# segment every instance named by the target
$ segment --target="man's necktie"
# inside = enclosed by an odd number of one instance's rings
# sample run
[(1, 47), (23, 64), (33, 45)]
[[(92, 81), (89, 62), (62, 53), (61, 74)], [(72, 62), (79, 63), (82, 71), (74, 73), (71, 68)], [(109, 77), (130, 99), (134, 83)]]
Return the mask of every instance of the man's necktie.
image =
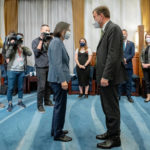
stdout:
[(126, 47), (125, 46), (125, 42), (123, 42), (123, 50), (124, 52)]

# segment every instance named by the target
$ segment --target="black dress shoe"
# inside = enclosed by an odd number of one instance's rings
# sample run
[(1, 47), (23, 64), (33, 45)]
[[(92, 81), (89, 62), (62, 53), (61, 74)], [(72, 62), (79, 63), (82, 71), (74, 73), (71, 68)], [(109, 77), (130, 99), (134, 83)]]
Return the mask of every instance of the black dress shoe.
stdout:
[(96, 136), (96, 139), (104, 140), (109, 138), (109, 136), (107, 132), (106, 133), (99, 135)]
[(114, 147), (118, 147), (121, 146), (121, 142), (120, 137), (115, 137), (117, 138), (110, 138), (105, 141), (101, 143), (98, 143), (97, 146), (98, 148), (107, 149)]
[(85, 94), (84, 98), (88, 98), (88, 94)]
[(62, 135), (58, 137), (54, 137), (54, 140), (57, 141), (67, 142), (72, 141), (72, 138), (68, 136), (64, 135)]
[(84, 94), (79, 94), (78, 98), (81, 98), (83, 95)]
[[(68, 134), (68, 130), (62, 130), (62, 134)], [(54, 136), (54, 133), (51, 133), (51, 136)]]
[(150, 102), (150, 99), (145, 99), (144, 102)]
[(54, 106), (54, 105), (50, 99), (49, 101), (45, 102), (45, 106)]
[(132, 96), (127, 96), (128, 101), (132, 103), (134, 103), (134, 100), (130, 97)]

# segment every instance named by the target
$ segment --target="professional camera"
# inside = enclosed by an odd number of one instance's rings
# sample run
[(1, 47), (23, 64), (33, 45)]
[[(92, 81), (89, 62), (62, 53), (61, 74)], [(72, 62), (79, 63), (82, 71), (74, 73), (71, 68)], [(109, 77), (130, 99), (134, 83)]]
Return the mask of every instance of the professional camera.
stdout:
[[(9, 36), (8, 37), (8, 45), (14, 46), (14, 47), (18, 46), (18, 45), (23, 43), (23, 34), (17, 33), (18, 34), (15, 33)], [(10, 41), (14, 40), (14, 42), (13, 43)]]
[(43, 42), (47, 42), (51, 41), (52, 37), (50, 34), (51, 33), (43, 32), (42, 34), (43, 38)]

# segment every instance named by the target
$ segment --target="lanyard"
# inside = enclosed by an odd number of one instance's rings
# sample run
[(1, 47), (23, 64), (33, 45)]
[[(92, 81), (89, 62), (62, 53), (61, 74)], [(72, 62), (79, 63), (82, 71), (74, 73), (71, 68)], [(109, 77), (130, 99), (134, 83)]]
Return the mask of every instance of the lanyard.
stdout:
[(20, 58), (22, 53), (22, 52), (18, 47), (18, 52)]

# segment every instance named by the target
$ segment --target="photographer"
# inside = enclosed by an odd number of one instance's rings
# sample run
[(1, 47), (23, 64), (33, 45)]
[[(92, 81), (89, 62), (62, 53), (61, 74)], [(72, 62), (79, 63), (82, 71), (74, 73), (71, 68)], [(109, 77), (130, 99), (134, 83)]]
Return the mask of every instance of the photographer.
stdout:
[[(0, 48), (2, 48), (3, 47), (3, 43), (1, 37), (0, 38)], [(4, 108), (5, 107), (4, 104), (3, 105), (0, 101), (0, 108)], [(0, 82), (1, 82), (1, 81), (0, 80)], [(1, 85), (1, 84), (0, 83), (0, 85)]]
[(32, 48), (34, 52), (35, 56), (35, 62), (36, 72), (38, 80), (37, 98), (37, 107), (39, 112), (44, 113), (45, 111), (44, 107), (43, 106), (43, 101), (46, 106), (53, 106), (52, 101), (48, 98), (50, 98), (50, 94), (51, 90), (47, 81), (48, 71), (49, 66), (48, 65), (48, 48), (50, 41), (53, 38), (50, 35), (50, 29), (48, 25), (46, 24), (42, 24), (41, 27), (40, 31), (41, 33), (40, 37), (39, 37), (32, 41)]
[(31, 56), (32, 54), (28, 47), (22, 46), (23, 40), (23, 34), (19, 33), (16, 34), (11, 35), (13, 36), (9, 36), (8, 43), (8, 49), (6, 49), (6, 55), (7, 69), (8, 85), (7, 96), (8, 102), (8, 106), (7, 110), (10, 112), (11, 112), (13, 108), (12, 101), (12, 97), (13, 89), (16, 81), (17, 79), (18, 87), (18, 105), (24, 108), (26, 107), (24, 103), (22, 102), (23, 94), (23, 84), (25, 73), (25, 68), (27, 63), (26, 58), (26, 56)]

